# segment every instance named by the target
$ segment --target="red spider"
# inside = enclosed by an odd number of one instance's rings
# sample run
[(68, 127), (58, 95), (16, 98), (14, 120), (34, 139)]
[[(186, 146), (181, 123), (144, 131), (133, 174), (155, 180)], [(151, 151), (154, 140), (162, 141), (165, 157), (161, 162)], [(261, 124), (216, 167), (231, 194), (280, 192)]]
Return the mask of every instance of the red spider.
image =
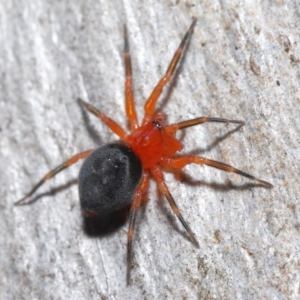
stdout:
[(33, 187), (31, 191), (16, 203), (18, 205), (23, 204), (25, 199), (29, 198), (43, 183), (64, 169), (72, 165), (81, 159), (86, 159), (81, 169), (79, 177), (79, 190), (81, 206), (87, 216), (96, 214), (101, 215), (108, 214), (130, 205), (127, 253), (127, 283), (130, 275), (132, 242), (137, 211), (141, 204), (142, 195), (147, 191), (150, 176), (156, 181), (159, 189), (166, 198), (175, 214), (185, 228), (194, 244), (198, 244), (192, 231), (181, 214), (164, 180), (162, 169), (167, 168), (182, 168), (188, 164), (208, 165), (228, 172), (232, 172), (256, 181), (271, 189), (271, 184), (226, 164), (198, 156), (186, 155), (174, 157), (175, 153), (183, 149), (183, 144), (175, 137), (178, 130), (208, 122), (234, 123), (242, 126), (245, 122), (236, 120), (229, 120), (221, 118), (201, 117), (168, 125), (166, 121), (166, 115), (160, 111), (155, 111), (157, 101), (164, 87), (170, 80), (196, 23), (196, 19), (194, 19), (189, 29), (186, 33), (171, 61), (165, 75), (159, 81), (144, 106), (145, 114), (141, 125), (139, 125), (136, 113), (132, 88), (132, 78), (131, 61), (126, 27), (124, 27), (124, 52), (126, 76), (125, 91), (126, 115), (130, 124), (130, 134), (126, 133), (121, 126), (89, 104), (80, 100), (87, 110), (95, 115), (111, 129), (122, 140), (117, 143), (109, 144), (96, 149), (84, 151), (74, 156), (47, 174)]

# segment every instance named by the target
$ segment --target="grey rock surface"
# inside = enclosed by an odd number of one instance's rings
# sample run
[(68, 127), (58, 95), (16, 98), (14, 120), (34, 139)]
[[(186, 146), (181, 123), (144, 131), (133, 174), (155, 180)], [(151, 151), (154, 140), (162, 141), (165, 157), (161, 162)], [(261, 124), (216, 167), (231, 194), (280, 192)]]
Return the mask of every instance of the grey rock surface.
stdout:
[[(0, 2), (0, 200), (0, 299), (300, 299), (300, 232), (299, 228), (300, 126), (300, 38), (299, 31), (300, 1), (104, 1), (9, 1)], [(77, 101), (78, 96), (91, 103), (125, 127), (124, 101), (123, 24), (127, 24), (131, 49), (136, 103), (139, 117), (143, 115), (143, 105), (157, 81), (164, 73), (173, 54), (194, 16), (198, 16), (198, 21), (187, 52), (173, 81), (159, 102), (159, 107), (168, 114), (170, 123), (202, 116), (211, 116), (244, 120), (247, 124), (238, 131), (235, 126), (209, 123), (185, 130), (180, 137), (186, 146), (183, 153), (193, 153), (225, 162), (274, 184), (272, 191), (262, 187), (245, 178), (203, 166), (189, 166), (184, 169), (186, 182), (176, 180), (172, 174), (166, 173), (166, 181), (184, 216), (195, 233), (200, 245), (199, 249), (195, 248), (163, 198), (158, 195), (155, 183), (151, 185), (147, 203), (139, 213), (134, 241), (134, 255), (130, 286), (126, 287), (126, 242), (127, 224), (111, 235), (91, 237), (84, 232), (76, 181), (81, 163), (61, 173), (38, 191), (38, 202), (18, 208), (12, 204), (20, 198), (46, 173), (74, 154), (118, 139), (102, 123), (82, 109)]]

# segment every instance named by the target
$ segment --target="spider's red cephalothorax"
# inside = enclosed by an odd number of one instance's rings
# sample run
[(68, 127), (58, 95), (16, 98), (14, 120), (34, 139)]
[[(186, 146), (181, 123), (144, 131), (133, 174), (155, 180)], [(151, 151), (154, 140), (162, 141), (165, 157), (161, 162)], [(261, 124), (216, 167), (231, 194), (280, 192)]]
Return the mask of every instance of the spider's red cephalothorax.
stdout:
[(144, 169), (150, 169), (161, 162), (161, 158), (171, 156), (182, 149), (183, 147), (182, 143), (174, 137), (174, 134), (168, 133), (166, 130), (166, 115), (161, 112), (157, 112), (154, 116), (149, 122), (136, 129), (129, 135), (125, 138), (125, 142), (129, 145), (141, 160)]
[(144, 106), (145, 114), (141, 125), (139, 125), (135, 108), (132, 86), (132, 78), (131, 61), (126, 27), (124, 25), (124, 51), (126, 80), (125, 81), (125, 97), (126, 115), (129, 121), (131, 133), (127, 134), (122, 127), (87, 102), (80, 100), (87, 110), (95, 115), (111, 129), (122, 140), (116, 143), (105, 145), (95, 150), (87, 150), (74, 156), (48, 173), (33, 187), (31, 191), (18, 201), (16, 205), (24, 204), (26, 199), (30, 197), (42, 184), (64, 169), (81, 159), (85, 159), (79, 175), (79, 191), (81, 206), (88, 216), (96, 214), (104, 215), (130, 205), (130, 209), (127, 250), (127, 281), (128, 283), (131, 264), (131, 253), (136, 213), (141, 204), (142, 195), (147, 191), (150, 176), (156, 181), (159, 189), (166, 198), (175, 214), (187, 231), (194, 244), (198, 245), (193, 233), (181, 214), (164, 180), (163, 169), (181, 168), (191, 163), (208, 165), (228, 172), (232, 172), (256, 181), (268, 188), (273, 186), (269, 183), (237, 169), (229, 165), (202, 157), (189, 155), (175, 156), (173, 155), (182, 149), (183, 145), (176, 137), (176, 131), (189, 127), (208, 122), (229, 123), (244, 125), (243, 121), (211, 117), (201, 117), (168, 125), (166, 121), (166, 115), (162, 112), (155, 112), (156, 103), (164, 87), (170, 80), (196, 23), (196, 19), (194, 19), (174, 55), (165, 74), (159, 81)]

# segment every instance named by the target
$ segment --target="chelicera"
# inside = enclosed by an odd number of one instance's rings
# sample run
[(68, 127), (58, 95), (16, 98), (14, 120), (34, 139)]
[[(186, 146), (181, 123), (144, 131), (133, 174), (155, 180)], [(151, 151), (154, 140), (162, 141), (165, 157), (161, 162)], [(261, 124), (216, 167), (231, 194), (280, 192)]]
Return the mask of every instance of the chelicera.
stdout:
[(15, 204), (21, 205), (46, 181), (50, 179), (61, 171), (71, 166), (81, 159), (85, 159), (79, 175), (79, 192), (81, 207), (87, 216), (97, 214), (101, 216), (121, 209), (130, 205), (129, 223), (127, 249), (127, 281), (129, 277), (131, 265), (132, 242), (137, 211), (141, 204), (142, 197), (148, 189), (149, 179), (153, 178), (156, 182), (161, 193), (165, 196), (173, 211), (184, 227), (194, 244), (198, 245), (194, 234), (183, 217), (164, 180), (163, 172), (164, 168), (179, 169), (189, 164), (207, 165), (222, 170), (235, 173), (260, 183), (265, 187), (272, 188), (271, 184), (226, 164), (198, 156), (190, 155), (174, 156), (177, 152), (183, 149), (183, 144), (175, 137), (178, 130), (208, 122), (233, 123), (240, 126), (245, 125), (243, 121), (211, 117), (199, 117), (191, 120), (183, 121), (173, 124), (167, 124), (166, 116), (163, 112), (155, 110), (158, 99), (164, 87), (170, 80), (196, 24), (196, 19), (194, 19), (174, 55), (165, 74), (159, 81), (144, 105), (145, 115), (140, 125), (136, 112), (132, 87), (132, 77), (131, 60), (126, 26), (124, 26), (124, 35), (125, 85), (125, 99), (126, 113), (130, 126), (130, 133), (128, 133), (116, 122), (85, 101), (80, 100), (83, 106), (103, 122), (121, 139), (117, 142), (105, 145), (95, 150), (88, 150), (75, 155), (48, 173), (33, 187), (31, 191)]

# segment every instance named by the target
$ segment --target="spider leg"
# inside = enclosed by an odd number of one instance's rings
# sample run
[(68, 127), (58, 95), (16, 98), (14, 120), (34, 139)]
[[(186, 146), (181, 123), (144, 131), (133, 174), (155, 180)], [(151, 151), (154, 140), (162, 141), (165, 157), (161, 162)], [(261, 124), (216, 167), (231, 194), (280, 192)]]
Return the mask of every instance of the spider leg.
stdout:
[(28, 193), (22, 198), (13, 204), (18, 205), (22, 205), (24, 201), (30, 197), (44, 182), (50, 179), (63, 170), (69, 167), (77, 162), (78, 160), (87, 158), (93, 150), (89, 150), (82, 152), (72, 157), (54, 169), (48, 173), (35, 185), (34, 186), (29, 193)]
[(116, 134), (122, 139), (126, 139), (125, 138), (127, 135), (123, 128), (113, 120), (105, 115), (95, 108), (95, 107), (79, 98), (78, 101), (83, 105), (84, 105), (87, 110), (92, 113), (96, 116), (102, 121)]
[(174, 213), (178, 218), (182, 224), (189, 235), (193, 243), (198, 247), (199, 247), (198, 241), (196, 239), (194, 234), (184, 219), (180, 212), (178, 207), (169, 190), (165, 182), (164, 181), (163, 174), (161, 170), (158, 166), (154, 166), (156, 167), (151, 168), (151, 173), (156, 181), (158, 185), (159, 189), (164, 195), (167, 199)]
[(158, 99), (161, 94), (164, 87), (170, 80), (173, 74), (179, 60), (184, 50), (184, 47), (191, 34), (196, 23), (196, 18), (194, 18), (191, 25), (189, 29), (186, 33), (172, 59), (164, 76), (164, 77), (161, 78), (149, 97), (144, 106), (145, 114), (143, 121), (143, 125), (149, 122), (154, 112), (156, 104)]
[(145, 172), (144, 172), (142, 180), (136, 191), (134, 195), (133, 200), (130, 211), (129, 220), (129, 227), (127, 237), (128, 240), (127, 245), (127, 277), (126, 275), (127, 281), (127, 285), (129, 285), (132, 254), (132, 241), (134, 232), (136, 216), (136, 213), (139, 207), (140, 207), (142, 195), (145, 193), (148, 188), (149, 182), (149, 174)]
[(134, 100), (134, 96), (132, 88), (132, 75), (131, 58), (129, 48), (129, 44), (126, 25), (124, 25), (124, 49), (125, 71), (125, 93), (126, 113), (127, 117), (130, 123), (130, 125), (131, 131), (135, 130), (138, 126), (137, 114), (136, 113)]
[(242, 126), (246, 123), (245, 122), (237, 120), (230, 120), (221, 118), (207, 117), (201, 117), (197, 118), (180, 122), (166, 126), (164, 130), (165, 130), (166, 133), (168, 133), (172, 134), (177, 132), (178, 130), (204, 123), (209, 122), (229, 123), (241, 124), (239, 125)]
[(175, 168), (182, 168), (188, 164), (194, 163), (197, 164), (202, 165), (202, 164), (226, 171), (235, 173), (247, 178), (254, 180), (260, 183), (269, 188), (273, 188), (273, 185), (265, 181), (255, 177), (249, 174), (244, 172), (224, 163), (208, 159), (198, 156), (181, 156), (183, 157), (173, 158), (162, 158), (160, 162), (164, 165), (169, 166)]

